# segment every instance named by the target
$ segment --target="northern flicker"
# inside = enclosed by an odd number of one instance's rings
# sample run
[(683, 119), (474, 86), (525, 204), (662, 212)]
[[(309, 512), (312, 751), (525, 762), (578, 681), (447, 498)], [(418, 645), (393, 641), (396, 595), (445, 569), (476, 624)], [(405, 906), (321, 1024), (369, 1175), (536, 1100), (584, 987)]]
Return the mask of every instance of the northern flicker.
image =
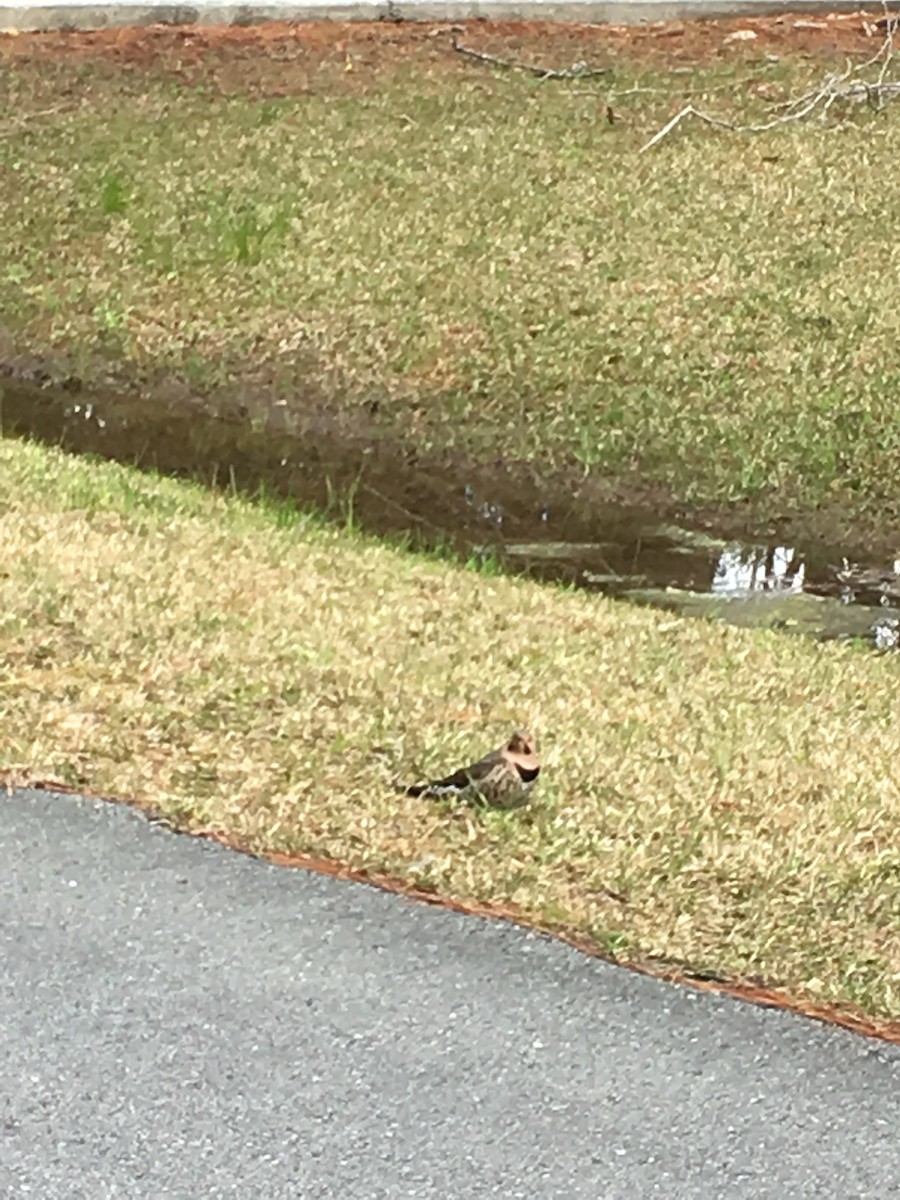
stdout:
[(443, 778), (405, 788), (406, 795), (435, 797), (454, 796), (496, 808), (514, 808), (525, 802), (540, 773), (540, 764), (536, 751), (535, 738), (526, 730), (517, 730), (505, 745), (491, 752), (473, 764), (457, 770)]

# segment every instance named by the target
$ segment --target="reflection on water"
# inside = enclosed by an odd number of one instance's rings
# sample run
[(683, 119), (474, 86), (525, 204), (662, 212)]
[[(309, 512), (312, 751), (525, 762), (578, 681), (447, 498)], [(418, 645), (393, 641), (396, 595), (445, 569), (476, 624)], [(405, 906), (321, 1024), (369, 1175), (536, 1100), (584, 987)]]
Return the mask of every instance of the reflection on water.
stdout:
[(503, 523), (503, 505), (481, 498), (471, 483), (464, 487), (464, 496), (467, 506), (475, 511), (485, 521), (499, 530)]
[(896, 649), (900, 643), (900, 616), (881, 618), (873, 624), (872, 630), (874, 637), (875, 648), (883, 651)]
[(768, 548), (734, 546), (729, 547), (720, 554), (711, 583), (711, 591), (716, 594), (728, 596), (737, 596), (754, 591), (771, 591), (797, 593), (804, 591), (805, 564), (794, 548), (779, 546)]
[(900, 560), (889, 567), (858, 565), (821, 546), (741, 545), (704, 531), (663, 522), (652, 510), (582, 502), (565, 488), (524, 480), (498, 464), (461, 470), (459, 462), (421, 462), (413, 450), (367, 437), (340, 435), (322, 421), (306, 426), (277, 406), (251, 422), (244, 411), (218, 415), (184, 402), (92, 396), (89, 400), (58, 390), (0, 380), (0, 433), (23, 436), (213, 485), (222, 480), (253, 495), (264, 491), (345, 518), (348, 503), (358, 526), (380, 536), (399, 535), (416, 546), (450, 548), (464, 558), (488, 556), (510, 571), (731, 624), (782, 629), (825, 639), (860, 639), (884, 651), (900, 645)]
[[(811, 571), (801, 550), (788, 546), (744, 546), (732, 543), (721, 550), (714, 562), (706, 602), (703, 588), (693, 589), (690, 603), (669, 605), (735, 623), (767, 626), (810, 633), (822, 639), (865, 640), (881, 651), (896, 649), (900, 643), (900, 559), (886, 569), (858, 566), (843, 558), (841, 566), (822, 571), (820, 566)], [(714, 599), (727, 601), (725, 607), (711, 603)]]

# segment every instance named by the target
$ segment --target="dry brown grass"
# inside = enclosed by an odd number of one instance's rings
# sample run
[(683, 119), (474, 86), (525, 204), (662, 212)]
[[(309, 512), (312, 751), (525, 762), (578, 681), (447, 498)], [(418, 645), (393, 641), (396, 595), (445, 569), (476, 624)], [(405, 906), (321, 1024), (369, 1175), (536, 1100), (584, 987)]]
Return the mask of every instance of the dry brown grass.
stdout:
[[(49, 777), (156, 806), (185, 828), (215, 826), (257, 849), (304, 850), (395, 873), (445, 894), (515, 902), (536, 919), (577, 927), (607, 951), (635, 961), (655, 956), (739, 978), (759, 976), (801, 994), (853, 1002), (881, 1015), (900, 1012), (900, 807), (897, 661), (843, 648), (692, 622), (523, 581), (486, 576), (392, 550), (311, 519), (7, 440), (0, 447), (0, 765), (15, 779)], [(486, 749), (519, 721), (533, 722), (542, 738), (546, 772), (533, 806), (518, 813), (457, 814), (443, 805), (396, 796), (389, 785)]]

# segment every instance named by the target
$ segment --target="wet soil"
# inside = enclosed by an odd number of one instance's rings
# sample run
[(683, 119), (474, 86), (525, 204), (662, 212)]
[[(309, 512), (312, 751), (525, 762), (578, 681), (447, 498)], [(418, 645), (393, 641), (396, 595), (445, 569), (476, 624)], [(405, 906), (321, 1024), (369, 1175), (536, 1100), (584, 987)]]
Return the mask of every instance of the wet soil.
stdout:
[(467, 561), (490, 560), (505, 570), (549, 582), (560, 582), (639, 603), (741, 625), (772, 627), (825, 639), (859, 640), (887, 651), (900, 641), (900, 562), (876, 560), (821, 541), (788, 545), (782, 540), (737, 540), (726, 531), (672, 519), (645, 505), (610, 502), (564, 478), (541, 480), (533, 471), (509, 463), (474, 464), (457, 459), (423, 458), (415, 449), (330, 425), (323, 417), (300, 423), (296, 415), (275, 404), (264, 418), (243, 411), (217, 412), (179, 400), (92, 393), (17, 380), (0, 384), (0, 431), (220, 487), (292, 500), (300, 509), (313, 509), (378, 536), (401, 540), (419, 549), (441, 549)]

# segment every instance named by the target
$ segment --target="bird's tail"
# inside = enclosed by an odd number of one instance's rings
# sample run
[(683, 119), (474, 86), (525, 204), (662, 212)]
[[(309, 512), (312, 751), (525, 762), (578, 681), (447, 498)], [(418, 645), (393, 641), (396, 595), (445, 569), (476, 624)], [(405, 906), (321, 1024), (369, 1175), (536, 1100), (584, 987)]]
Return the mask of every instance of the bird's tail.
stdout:
[(423, 784), (408, 786), (402, 783), (394, 782), (393, 787), (394, 791), (402, 795), (413, 797), (419, 797), (427, 793), (429, 786), (428, 784)]

